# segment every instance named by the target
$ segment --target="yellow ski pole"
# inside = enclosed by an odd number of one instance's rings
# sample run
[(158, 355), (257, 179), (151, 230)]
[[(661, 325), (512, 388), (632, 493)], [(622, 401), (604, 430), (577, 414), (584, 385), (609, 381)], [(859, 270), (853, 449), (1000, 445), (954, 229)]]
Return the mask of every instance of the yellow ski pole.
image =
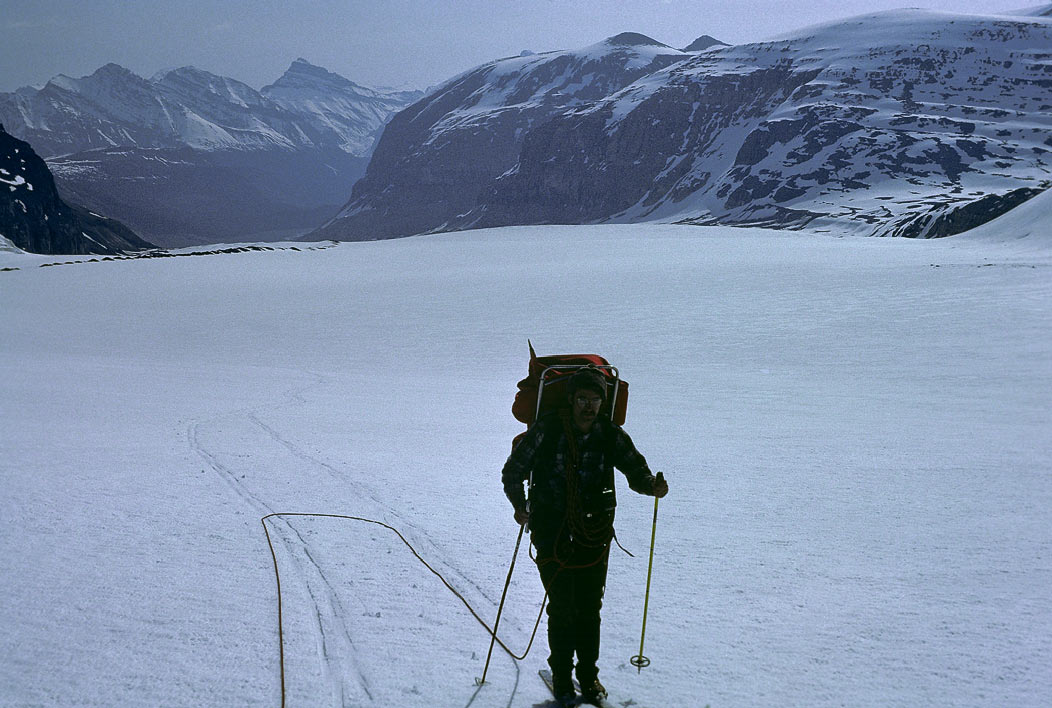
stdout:
[[(643, 654), (643, 650), (645, 638), (645, 633), (652, 573), (658, 509), (659, 498), (655, 495), (651, 544), (645, 598), (641, 637), (639, 654), (630, 658), (631, 664), (637, 667), (637, 673), (650, 664), (650, 659)], [(663, 476), (660, 471), (657, 476), (661, 480)]]
[(521, 524), (503, 592), (499, 605), (496, 619), (494, 625), (484, 670), (481, 678), (476, 677), (476, 684), (480, 686), (484, 684), (492, 654), (506, 597), (509, 587), (526, 524)]

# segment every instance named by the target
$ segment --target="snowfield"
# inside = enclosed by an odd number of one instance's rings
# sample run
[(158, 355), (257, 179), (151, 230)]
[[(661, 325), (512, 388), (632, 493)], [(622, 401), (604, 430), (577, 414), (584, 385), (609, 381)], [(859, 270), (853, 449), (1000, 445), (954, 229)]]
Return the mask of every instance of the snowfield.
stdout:
[[(621, 706), (1043, 706), (1052, 694), (1052, 239), (1046, 193), (1023, 230), (924, 242), (664, 225), (506, 228), (294, 251), (38, 266), (67, 259), (1, 252), (0, 301), (0, 598), (0, 706), (281, 706), (276, 580), (260, 517), (277, 512), (344, 514), (390, 523), (491, 623), (518, 532), (498, 477), (512, 437), (523, 428), (509, 414), (516, 383), (526, 372), (528, 336), (540, 354), (593, 351), (609, 358), (632, 385), (626, 429), (672, 490), (661, 503), (645, 651), (653, 663), (640, 673), (628, 661), (638, 651), (653, 504), (619, 480), (618, 538), (636, 557), (613, 550), (605, 605), (601, 677)], [(309, 516), (269, 519), (282, 585), (287, 706), (543, 707), (548, 694), (535, 672), (546, 665), (545, 630), (521, 663), (496, 649), (485, 686), (477, 687), (490, 637), (461, 602), (386, 528), (359, 521)], [(525, 649), (541, 600), (540, 582), (523, 549), (499, 633), (516, 652)]]

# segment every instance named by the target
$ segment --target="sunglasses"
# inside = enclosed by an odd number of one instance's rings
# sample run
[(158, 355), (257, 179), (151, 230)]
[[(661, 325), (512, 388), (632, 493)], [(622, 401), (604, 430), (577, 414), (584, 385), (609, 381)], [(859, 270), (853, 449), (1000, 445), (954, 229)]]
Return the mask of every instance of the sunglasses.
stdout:
[(598, 408), (602, 403), (602, 398), (597, 396), (595, 397), (588, 397), (577, 395), (575, 399), (576, 404), (583, 407), (593, 407)]

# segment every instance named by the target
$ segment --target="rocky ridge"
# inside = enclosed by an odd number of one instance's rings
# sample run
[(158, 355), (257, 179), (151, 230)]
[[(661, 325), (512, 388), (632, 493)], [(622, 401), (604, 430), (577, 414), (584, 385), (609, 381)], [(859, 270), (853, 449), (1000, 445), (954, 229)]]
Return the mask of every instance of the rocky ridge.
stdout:
[(0, 93), (0, 118), (11, 134), (29, 142), (45, 159), (97, 149), (119, 148), (188, 148), (200, 150), (335, 149), (363, 157), (387, 118), (422, 95), (419, 91), (378, 90), (364, 87), (298, 58), (278, 80), (258, 91), (239, 81), (188, 66), (159, 72), (148, 80), (116, 64), (107, 64), (86, 77), (56, 76), (39, 89), (24, 87), (12, 93)]

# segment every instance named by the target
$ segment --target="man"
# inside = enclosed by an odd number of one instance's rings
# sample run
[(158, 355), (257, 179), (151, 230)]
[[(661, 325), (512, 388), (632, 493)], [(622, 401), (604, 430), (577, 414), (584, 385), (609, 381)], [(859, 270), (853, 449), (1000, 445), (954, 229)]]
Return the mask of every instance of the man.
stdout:
[[(600, 644), (600, 612), (605, 586), (609, 548), (613, 537), (615, 467), (623, 472), (632, 491), (663, 498), (669, 489), (662, 475), (655, 477), (625, 431), (599, 413), (607, 395), (606, 379), (597, 369), (581, 369), (568, 382), (569, 410), (544, 416), (533, 425), (512, 452), (502, 470), (502, 481), (518, 524), (528, 524), (542, 581), (548, 592), (548, 636), (554, 693), (560, 702), (570, 702), (576, 697), (571, 675), (577, 653), (576, 673), (584, 701), (592, 703), (606, 697), (606, 691), (598, 679), (597, 663)], [(532, 483), (528, 506), (522, 484), (532, 477)]]

